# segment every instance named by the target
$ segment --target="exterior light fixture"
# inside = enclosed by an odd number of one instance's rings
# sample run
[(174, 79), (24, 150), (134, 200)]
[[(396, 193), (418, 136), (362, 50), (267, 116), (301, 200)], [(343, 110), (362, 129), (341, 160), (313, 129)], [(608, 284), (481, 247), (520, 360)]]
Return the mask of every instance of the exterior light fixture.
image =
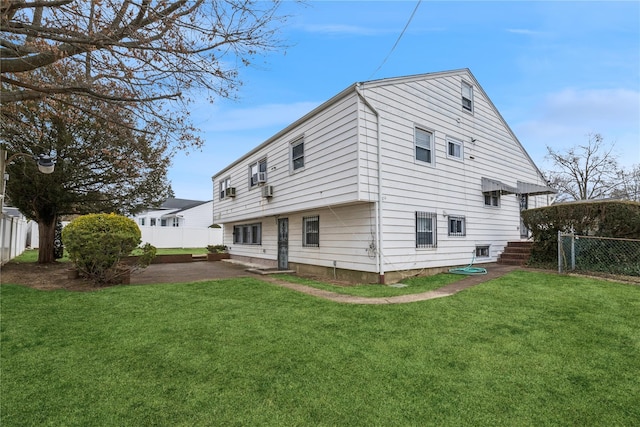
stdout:
[(0, 145), (0, 190), (2, 190), (0, 196), (0, 216), (2, 216), (2, 209), (4, 205), (5, 192), (6, 188), (6, 183), (8, 176), (5, 171), (6, 169), (6, 165), (9, 164), (18, 157), (27, 157), (36, 161), (39, 171), (44, 174), (50, 174), (54, 172), (55, 164), (55, 159), (48, 155), (42, 154), (38, 156), (34, 156), (30, 154), (22, 153), (17, 153), (13, 154), (7, 158), (7, 153)]
[(46, 174), (50, 174), (54, 172), (55, 164), (55, 160), (48, 155), (40, 154), (39, 156), (34, 158), (37, 162), (38, 168), (41, 173)]

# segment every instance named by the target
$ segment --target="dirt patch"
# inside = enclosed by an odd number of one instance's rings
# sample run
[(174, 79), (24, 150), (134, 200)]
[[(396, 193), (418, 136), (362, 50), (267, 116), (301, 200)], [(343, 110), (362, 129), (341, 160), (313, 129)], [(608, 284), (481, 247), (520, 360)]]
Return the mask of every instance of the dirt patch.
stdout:
[(17, 284), (43, 290), (53, 290), (62, 289), (78, 291), (84, 291), (100, 289), (91, 282), (81, 278), (68, 278), (68, 271), (71, 267), (70, 263), (55, 262), (50, 264), (24, 263), (10, 263), (3, 265), (0, 271), (0, 283), (5, 284)]

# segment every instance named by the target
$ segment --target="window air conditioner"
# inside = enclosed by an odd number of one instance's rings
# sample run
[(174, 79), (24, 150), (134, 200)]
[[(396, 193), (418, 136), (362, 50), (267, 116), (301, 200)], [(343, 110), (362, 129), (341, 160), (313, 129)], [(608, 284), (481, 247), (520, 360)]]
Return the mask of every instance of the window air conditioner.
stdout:
[(267, 173), (265, 172), (259, 172), (257, 175), (257, 182), (260, 183), (266, 183), (267, 181)]
[(262, 197), (267, 198), (273, 197), (273, 186), (266, 186), (262, 188)]
[(236, 195), (236, 191), (235, 187), (230, 187), (225, 190), (225, 196), (228, 197), (235, 197)]

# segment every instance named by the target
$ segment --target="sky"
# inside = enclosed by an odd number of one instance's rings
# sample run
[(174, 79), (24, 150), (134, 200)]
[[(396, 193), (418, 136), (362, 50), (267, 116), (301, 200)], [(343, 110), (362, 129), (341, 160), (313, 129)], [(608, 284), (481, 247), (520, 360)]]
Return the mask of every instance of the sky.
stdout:
[(168, 174), (176, 197), (197, 200), (212, 200), (212, 176), (293, 122), (355, 82), (465, 68), (469, 68), (538, 167), (543, 171), (553, 169), (553, 164), (546, 158), (548, 145), (559, 152), (587, 143), (589, 133), (601, 133), (607, 144), (614, 143), (614, 152), (623, 167), (640, 164), (640, 2), (548, 1), (445, 1), (308, 1), (304, 4), (284, 1), (281, 11), (290, 16), (280, 33), (280, 38), (288, 45), (287, 49), (258, 57), (253, 66), (239, 69), (242, 84), (234, 100), (220, 99), (212, 104), (205, 101), (191, 105), (191, 117), (205, 143), (203, 149), (180, 153), (174, 157)]

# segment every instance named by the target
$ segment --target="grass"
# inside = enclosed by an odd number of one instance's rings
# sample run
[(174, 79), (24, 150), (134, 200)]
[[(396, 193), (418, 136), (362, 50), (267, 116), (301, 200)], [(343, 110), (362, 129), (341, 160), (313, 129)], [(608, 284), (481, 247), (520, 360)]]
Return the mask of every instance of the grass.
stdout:
[[(207, 248), (157, 248), (157, 255), (174, 254), (204, 254), (208, 253)], [(38, 249), (25, 250), (21, 255), (12, 259), (11, 262), (20, 263), (26, 263), (37, 262), (38, 258)], [(62, 262), (67, 262), (69, 261), (66, 250), (63, 258), (58, 261)], [(134, 250), (133, 255), (138, 255), (143, 252), (140, 250)]]
[(272, 277), (282, 280), (342, 294), (364, 297), (388, 297), (426, 292), (440, 288), (464, 278), (464, 276), (449, 274), (439, 274), (430, 276), (416, 277), (404, 279), (401, 283), (404, 287), (397, 287), (386, 285), (376, 285), (368, 284), (348, 286), (342, 286), (296, 276), (284, 274), (277, 274)]
[(41, 291), (14, 285), (1, 285), (1, 410), (3, 426), (32, 425), (176, 425), (258, 425), (265, 426), (304, 425), (324, 426), (419, 425), (543, 426), (560, 425), (637, 425), (640, 421), (640, 384), (637, 379), (640, 353), (640, 287), (591, 279), (532, 272), (516, 272), (446, 298), (401, 305), (341, 305), (249, 278), (186, 284), (113, 287), (94, 292)]

